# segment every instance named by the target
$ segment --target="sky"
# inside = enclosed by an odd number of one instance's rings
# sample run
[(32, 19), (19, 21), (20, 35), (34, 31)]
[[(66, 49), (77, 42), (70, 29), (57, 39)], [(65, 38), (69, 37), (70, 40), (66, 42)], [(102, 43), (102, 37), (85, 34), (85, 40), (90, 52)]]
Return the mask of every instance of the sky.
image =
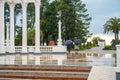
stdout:
[(106, 44), (110, 44), (110, 42), (114, 37), (114, 35), (110, 33), (111, 34), (103, 34), (103, 26), (106, 22), (108, 20), (111, 18), (117, 17), (120, 18), (120, 0), (82, 0), (82, 2), (86, 4), (86, 8), (88, 9), (87, 13), (89, 13), (89, 14), (92, 18), (92, 19), (89, 30), (90, 30), (91, 33), (93, 33), (93, 37), (100, 36), (98, 37), (102, 37), (101, 38), (106, 40)]

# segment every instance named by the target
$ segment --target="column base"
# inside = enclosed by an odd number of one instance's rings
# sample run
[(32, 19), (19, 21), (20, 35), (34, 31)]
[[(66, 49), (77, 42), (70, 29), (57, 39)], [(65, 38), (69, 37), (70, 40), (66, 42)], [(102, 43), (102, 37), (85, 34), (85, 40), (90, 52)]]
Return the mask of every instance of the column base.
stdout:
[(27, 46), (22, 46), (22, 53), (27, 53)]
[(0, 46), (1, 50), (0, 48), (0, 54), (1, 54), (5, 53), (5, 47), (4, 46)]
[(40, 47), (39, 46), (35, 46), (35, 53), (40, 53)]
[(15, 46), (10, 46), (10, 53), (15, 53)]
[(58, 46), (62, 46), (62, 39), (58, 39), (57, 42), (58, 40), (57, 44)]

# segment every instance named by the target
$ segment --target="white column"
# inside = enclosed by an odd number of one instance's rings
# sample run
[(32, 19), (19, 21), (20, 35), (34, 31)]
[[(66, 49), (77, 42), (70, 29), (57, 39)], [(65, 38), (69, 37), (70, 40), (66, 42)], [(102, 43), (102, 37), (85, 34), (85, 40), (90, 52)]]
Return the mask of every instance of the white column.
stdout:
[(62, 42), (61, 33), (61, 24), (62, 24), (61, 20), (59, 20), (58, 25), (59, 29), (58, 36), (58, 46), (62, 46)]
[(6, 47), (5, 48), (6, 52), (10, 52), (10, 46), (9, 48), (10, 44), (9, 39), (10, 41), (9, 36), (9, 22), (7, 22), (6, 25), (6, 32), (7, 30), (6, 35)]
[(6, 23), (6, 30), (7, 28), (6, 32), (7, 30), (6, 35), (6, 42), (7, 42), (6, 46), (9, 46), (9, 22)]
[(120, 67), (120, 45), (116, 45), (116, 53), (117, 53), (116, 57), (117, 59), (116, 58), (117, 62), (117, 67)]
[(15, 45), (14, 34), (15, 36), (14, 29), (14, 10), (15, 4), (11, 2), (10, 4), (9, 2), (10, 12), (10, 52), (13, 53), (15, 52)]
[(23, 1), (22, 6), (22, 11), (23, 9), (22, 16), (22, 26), (23, 24), (22, 29), (22, 53), (27, 53), (27, 13), (26, 15), (27, 9), (27, 3), (24, 3)]
[(0, 0), (0, 53), (5, 53), (5, 48), (4, 43), (5, 39), (4, 32), (4, 5), (5, 1), (4, 0)]
[(40, 4), (39, 0), (35, 2), (35, 51), (36, 53), (40, 53), (40, 47), (39, 49), (40, 45)]

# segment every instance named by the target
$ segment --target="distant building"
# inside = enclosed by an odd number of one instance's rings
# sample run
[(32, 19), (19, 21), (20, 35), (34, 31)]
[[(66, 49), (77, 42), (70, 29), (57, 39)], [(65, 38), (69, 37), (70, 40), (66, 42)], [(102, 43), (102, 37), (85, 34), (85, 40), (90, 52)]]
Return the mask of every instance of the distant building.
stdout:
[(105, 40), (101, 39), (98, 41), (98, 45), (103, 49), (105, 46)]

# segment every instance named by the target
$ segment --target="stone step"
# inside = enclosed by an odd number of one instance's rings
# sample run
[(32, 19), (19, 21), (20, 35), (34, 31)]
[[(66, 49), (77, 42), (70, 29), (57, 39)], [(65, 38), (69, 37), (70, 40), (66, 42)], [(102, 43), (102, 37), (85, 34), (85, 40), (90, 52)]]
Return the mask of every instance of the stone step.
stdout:
[(87, 80), (87, 78), (85, 77), (75, 77), (61, 76), (48, 76), (44, 75), (46, 76), (36, 75), (38, 76), (34, 75), (15, 75), (9, 74), (11, 75), (6, 74), (2, 74), (1, 76), (0, 74), (0, 78), (9, 78), (10, 80), (10, 78), (23, 79), (36, 79), (41, 80), (39, 79), (44, 79), (57, 80)]
[(12, 78), (0, 78), (0, 80), (52, 80), (50, 79), (24, 79)]
[(24, 66), (0, 66), (0, 70), (24, 70), (22, 71), (26, 70), (31, 71), (29, 70), (40, 71), (61, 71), (74, 72), (90, 72), (91, 68), (90, 67), (88, 68), (83, 67), (81, 68), (82, 67), (75, 68), (77, 67), (73, 68), (75, 67), (70, 68), (72, 67), (48, 67), (50, 66), (46, 67), (34, 67), (26, 66), (28, 67)]
[(79, 77), (86, 77), (87, 78), (89, 74), (89, 72), (65, 72), (51, 71), (24, 71), (16, 70), (18, 71), (14, 70), (0, 70), (0, 75), (3, 74), (10, 74), (17, 75), (15, 74), (20, 75), (40, 75), (53, 76), (67, 76), (70, 77), (68, 76)]
[(89, 73), (91, 69), (92, 68), (73, 68), (67, 67), (69, 68), (65, 67), (60, 67), (60, 68), (58, 67), (54, 68), (56, 67), (51, 68), (53, 67), (47, 68), (49, 67), (32, 67), (28, 66), (30, 67), (26, 66), (28, 67), (20, 66), (0, 66), (0, 80), (2, 77), (2, 80), (4, 80), (4, 78), (8, 78), (8, 80), (28, 79), (30, 80), (39, 79), (39, 80), (41, 79), (45, 79), (49, 80), (48, 79), (52, 80), (50, 79), (55, 80), (64, 80), (62, 79), (69, 80), (87, 80)]

